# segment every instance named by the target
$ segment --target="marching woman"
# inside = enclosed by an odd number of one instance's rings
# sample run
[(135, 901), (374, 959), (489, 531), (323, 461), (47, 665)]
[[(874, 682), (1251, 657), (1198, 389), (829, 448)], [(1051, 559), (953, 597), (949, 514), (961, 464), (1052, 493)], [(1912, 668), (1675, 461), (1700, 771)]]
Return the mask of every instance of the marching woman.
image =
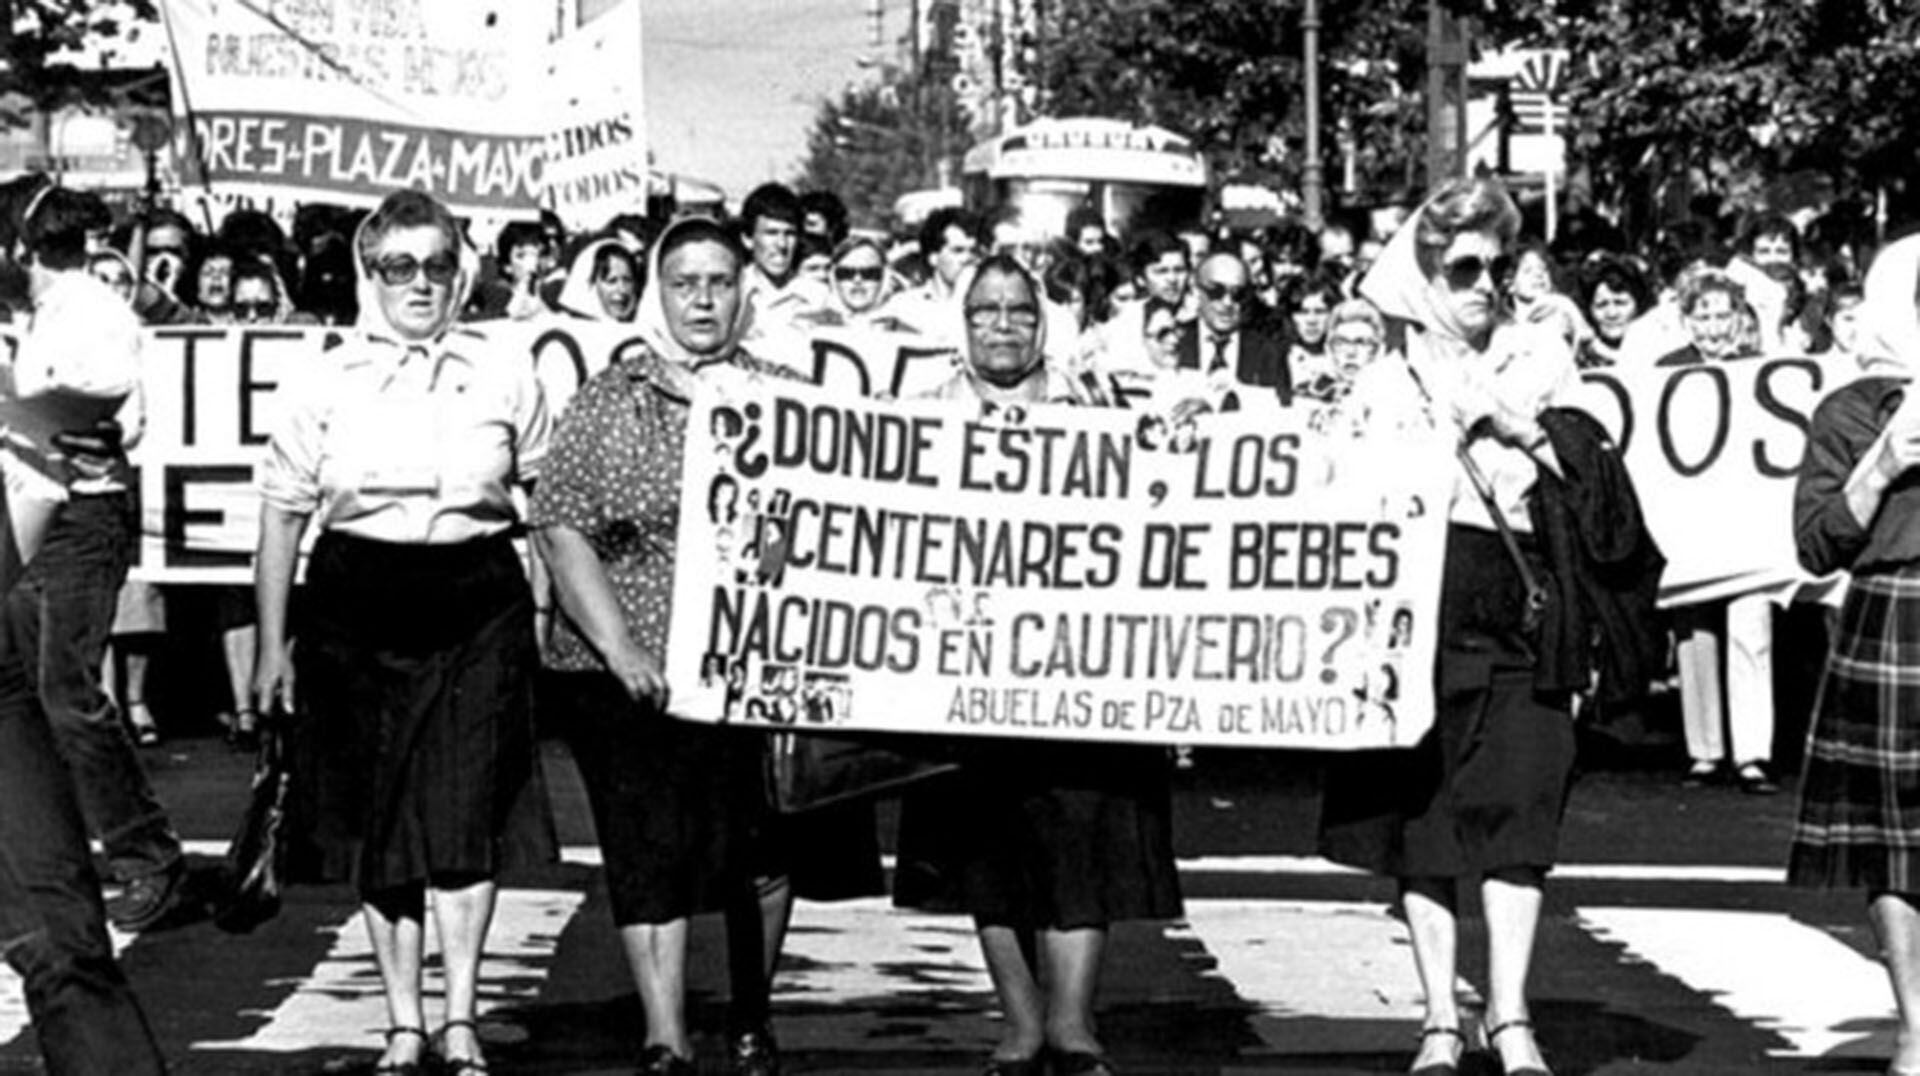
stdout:
[[(1113, 1072), (1095, 1026), (1094, 999), (1111, 924), (1124, 920), (1177, 918), (1183, 910), (1171, 838), (1170, 774), (1165, 750), (1086, 743), (993, 742), (963, 745), (961, 770), (909, 792), (903, 812), (896, 904), (960, 910), (972, 915), (1006, 1026), (985, 1067), (990, 1076), (1105, 1076)], [(1037, 405), (1094, 403), (1082, 382), (1046, 361), (1040, 285), (1011, 257), (994, 255), (981, 263), (963, 295), (969, 364), (934, 395), (999, 408), (1034, 410)]]
[(1559, 466), (1539, 416), (1576, 384), (1571, 348), (1556, 332), (1506, 320), (1499, 288), (1521, 220), (1516, 207), (1497, 182), (1457, 179), (1440, 190), (1399, 232), (1360, 286), (1361, 293), (1406, 327), (1405, 359), (1371, 364), (1352, 391), (1355, 401), (1396, 399), (1410, 420), (1457, 434), (1461, 446), (1441, 585), (1433, 728), (1414, 750), (1357, 753), (1329, 763), (1319, 841), (1326, 857), (1397, 879), (1427, 1010), (1412, 1071), (1429, 1076), (1455, 1073), (1468, 1040), (1456, 999), (1457, 891), (1461, 884), (1477, 884), (1485, 909), (1489, 950), (1486, 1037), (1509, 1075), (1545, 1073), (1525, 994), (1545, 875), (1553, 862), (1576, 749), (1569, 692), (1540, 686), (1534, 637), (1527, 626), (1530, 593), (1547, 568), (1525, 503), (1541, 472)]
[(1914, 670), (1920, 663), (1920, 475), (1920, 395), (1912, 392), (1912, 372), (1920, 367), (1920, 317), (1915, 316), (1920, 237), (1908, 237), (1883, 249), (1866, 277), (1862, 347), (1883, 363), (1876, 371), (1834, 391), (1815, 411), (1796, 492), (1794, 521), (1799, 560), (1810, 573), (1852, 572), (1816, 703), (1788, 872), (1790, 885), (1863, 890), (1901, 1018), (1889, 1074), (1920, 1075), (1920, 833), (1920, 702)]
[[(391, 1022), (377, 1073), (419, 1073), (431, 1047), (448, 1073), (487, 1071), (475, 1017), (478, 971), (502, 870), (552, 858), (556, 847), (535, 757), (531, 712), (535, 651), (532, 595), (510, 537), (520, 524), (512, 489), (535, 478), (547, 449), (550, 420), (530, 363), (453, 324), (478, 264), (446, 208), (422, 192), (390, 194), (357, 234), (361, 329), (280, 395), (288, 403), (264, 464), (256, 584), (259, 632), (255, 701), (263, 715), (276, 702), (295, 715), (285, 731), (293, 778), (288, 805), (288, 874), (295, 881), (351, 881), (358, 887)], [(422, 999), (424, 919), (431, 910), (440, 940), (445, 980), (445, 1020), (430, 1041)], [(289, 655), (289, 599), (301, 537), (313, 521), (319, 526), (303, 589), (297, 658)]]
[(684, 1004), (689, 917), (716, 908), (726, 912), (730, 985), (728, 1070), (744, 1076), (774, 1076), (780, 1069), (769, 1022), (770, 983), (795, 894), (827, 900), (879, 892), (881, 880), (871, 812), (836, 816), (851, 827), (828, 834), (771, 817), (764, 801), (763, 731), (714, 727), (670, 718), (671, 686), (663, 679), (690, 398), (698, 382), (792, 375), (740, 347), (752, 315), (741, 288), (748, 255), (733, 234), (707, 218), (686, 218), (669, 225), (655, 245), (636, 321), (645, 347), (633, 349), (582, 387), (569, 406), (531, 513), (537, 544), (551, 571), (563, 612), (545, 658), (557, 675), (560, 716), (588, 793), (604, 855), (614, 918), (646, 1018), (640, 1072), (670, 1076), (696, 1071)]

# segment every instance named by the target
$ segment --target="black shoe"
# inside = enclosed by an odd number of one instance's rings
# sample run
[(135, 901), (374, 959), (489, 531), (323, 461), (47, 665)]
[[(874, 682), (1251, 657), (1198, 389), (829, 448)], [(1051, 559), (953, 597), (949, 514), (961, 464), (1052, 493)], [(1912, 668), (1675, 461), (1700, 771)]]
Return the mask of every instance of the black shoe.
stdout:
[(1055, 1076), (1116, 1076), (1117, 1071), (1103, 1055), (1094, 1052), (1053, 1049), (1051, 1053), (1051, 1073)]
[(1720, 763), (1706, 760), (1695, 760), (1681, 780), (1684, 787), (1697, 788), (1715, 784), (1722, 780), (1724, 776)]
[(128, 881), (119, 894), (106, 902), (108, 921), (116, 928), (126, 932), (139, 932), (153, 927), (178, 908), (181, 902), (187, 873), (184, 861), (176, 861), (166, 869)]
[(781, 1066), (777, 1043), (770, 1029), (763, 1027), (729, 1035), (727, 1043), (728, 1072), (737, 1076), (780, 1076)]
[(1751, 795), (1773, 795), (1781, 791), (1780, 787), (1758, 762), (1749, 762), (1738, 766), (1735, 776), (1742, 791)]
[(1445, 1036), (1457, 1041), (1459, 1049), (1452, 1060), (1433, 1062), (1409, 1069), (1409, 1076), (1456, 1076), (1460, 1068), (1460, 1061), (1468, 1044), (1465, 1034), (1457, 1026), (1432, 1026), (1422, 1030), (1419, 1037), (1423, 1047), (1427, 1038)]
[(638, 1076), (697, 1076), (697, 1070), (692, 1060), (678, 1056), (666, 1045), (648, 1046), (642, 1053), (637, 1071)]
[(1042, 1056), (1036, 1055), (1028, 1058), (1001, 1058), (989, 1057), (983, 1072), (983, 1076), (1046, 1076), (1046, 1065)]

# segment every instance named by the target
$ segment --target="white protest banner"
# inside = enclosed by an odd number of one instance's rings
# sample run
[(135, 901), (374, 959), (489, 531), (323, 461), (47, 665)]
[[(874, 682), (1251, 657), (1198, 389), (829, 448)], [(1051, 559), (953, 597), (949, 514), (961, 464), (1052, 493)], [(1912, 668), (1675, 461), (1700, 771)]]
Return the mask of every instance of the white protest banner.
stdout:
[(746, 346), (758, 357), (785, 365), (815, 383), (849, 396), (878, 396), (901, 399), (927, 394), (947, 382), (959, 368), (959, 352), (954, 345), (920, 333), (865, 327), (802, 328), (784, 324), (750, 340)]
[(543, 205), (555, 211), (569, 227), (583, 231), (600, 228), (611, 216), (644, 206), (648, 190), (643, 83), (641, 0), (621, 0), (583, 27), (564, 35), (550, 52), (544, 85), (550, 102), (550, 123), (559, 129), (549, 141), (543, 181)]
[[(325, 353), (346, 335), (342, 330), (311, 327), (180, 326), (148, 329), (142, 356), (145, 430), (131, 453), (143, 533), (133, 573), (137, 579), (172, 582), (239, 583), (251, 579), (251, 558), (257, 536), (258, 500), (255, 470), (278, 416), (280, 387), (300, 364), (328, 361)], [(472, 325), (505, 352), (530, 356), (556, 420), (578, 387), (618, 357), (643, 344), (632, 325), (549, 317), (525, 321), (495, 321)], [(838, 343), (830, 369), (843, 379), (853, 371), (893, 369), (916, 337), (886, 333), (887, 338)], [(0, 346), (14, 347), (13, 333), (0, 329)], [(865, 356), (850, 349), (856, 344), (869, 349)]]
[(667, 672), (676, 714), (696, 720), (1128, 742), (1345, 749), (1411, 745), (1430, 723), (1434, 622), (1446, 527), (1442, 506), (1453, 481), (1448, 446), (1427, 441), (1337, 439), (1311, 431), (1306, 411), (1207, 416), (1184, 451), (1163, 440), (1152, 418), (1114, 409), (1051, 407), (983, 419), (979, 405), (947, 401), (875, 402), (760, 378), (702, 392), (689, 423)]
[[(583, 99), (579, 81), (547, 78), (556, 59), (554, 8), (535, 3), (477, 5), (458, 0), (303, 0), (296, 4), (262, 0), (163, 0), (162, 13), (174, 49), (173, 97), (189, 122), (193, 182), (228, 194), (365, 204), (403, 186), (429, 190), (459, 213), (495, 214), (557, 204), (605, 207), (621, 195), (628, 206), (644, 201), (646, 173), (635, 63), (630, 79), (603, 79), (605, 96)], [(579, 33), (623, 33), (616, 25), (638, 20), (632, 0)], [(592, 42), (583, 36), (565, 54), (591, 53)], [(548, 189), (550, 166), (566, 188)], [(639, 48), (637, 27), (629, 44)]]
[(1662, 605), (1674, 606), (1710, 601), (1801, 577), (1792, 535), (1792, 494), (1813, 410), (1823, 395), (1859, 374), (1852, 356), (1749, 359), (1664, 368), (1647, 365), (1619, 366), (1585, 371), (1581, 405), (1602, 421), (1620, 444), (1650, 529), (1668, 562), (1662, 581)]
[[(148, 330), (142, 357), (146, 427), (130, 454), (136, 473), (135, 493), (142, 530), (133, 576), (151, 581), (241, 583), (250, 581), (258, 521), (256, 469), (278, 416), (281, 387), (300, 364), (328, 361), (327, 350), (344, 338), (341, 331), (323, 328), (182, 326)], [(579, 385), (638, 341), (630, 326), (557, 319), (487, 323), (480, 328), (504, 351), (530, 356), (556, 416)]]

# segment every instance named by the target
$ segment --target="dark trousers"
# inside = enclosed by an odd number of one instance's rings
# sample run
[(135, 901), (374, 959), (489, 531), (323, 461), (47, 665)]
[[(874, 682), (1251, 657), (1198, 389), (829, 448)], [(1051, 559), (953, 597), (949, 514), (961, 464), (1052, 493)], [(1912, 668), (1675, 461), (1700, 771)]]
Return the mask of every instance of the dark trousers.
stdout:
[(166, 870), (181, 858), (181, 847), (153, 790), (114, 703), (101, 687), (102, 664), (120, 590), (129, 568), (136, 535), (127, 495), (76, 496), (58, 509), (42, 547), (5, 601), (6, 626), (73, 778), (85, 819), (103, 844), (110, 874), (121, 882)]
[(23, 979), (31, 1019), (50, 1073), (56, 1076), (139, 1076), (164, 1072), (164, 1064), (144, 1015), (115, 958), (104, 922), (104, 910), (72, 777), (16, 648), (0, 635), (0, 951)]

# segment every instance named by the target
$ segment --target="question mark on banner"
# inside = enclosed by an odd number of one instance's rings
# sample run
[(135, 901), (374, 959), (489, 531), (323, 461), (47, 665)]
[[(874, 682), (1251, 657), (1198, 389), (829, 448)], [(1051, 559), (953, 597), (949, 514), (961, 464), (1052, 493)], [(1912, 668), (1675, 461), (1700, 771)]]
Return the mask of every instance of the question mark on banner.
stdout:
[(1149, 485), (1147, 491), (1152, 500), (1153, 506), (1157, 507), (1163, 502), (1168, 493), (1168, 486), (1164, 481), (1156, 480)]
[(1357, 633), (1359, 618), (1353, 610), (1342, 607), (1324, 609), (1320, 622), (1322, 630), (1332, 636), (1322, 655), (1323, 668), (1319, 674), (1323, 683), (1331, 684), (1337, 681), (1338, 673), (1334, 667), (1335, 653)]

